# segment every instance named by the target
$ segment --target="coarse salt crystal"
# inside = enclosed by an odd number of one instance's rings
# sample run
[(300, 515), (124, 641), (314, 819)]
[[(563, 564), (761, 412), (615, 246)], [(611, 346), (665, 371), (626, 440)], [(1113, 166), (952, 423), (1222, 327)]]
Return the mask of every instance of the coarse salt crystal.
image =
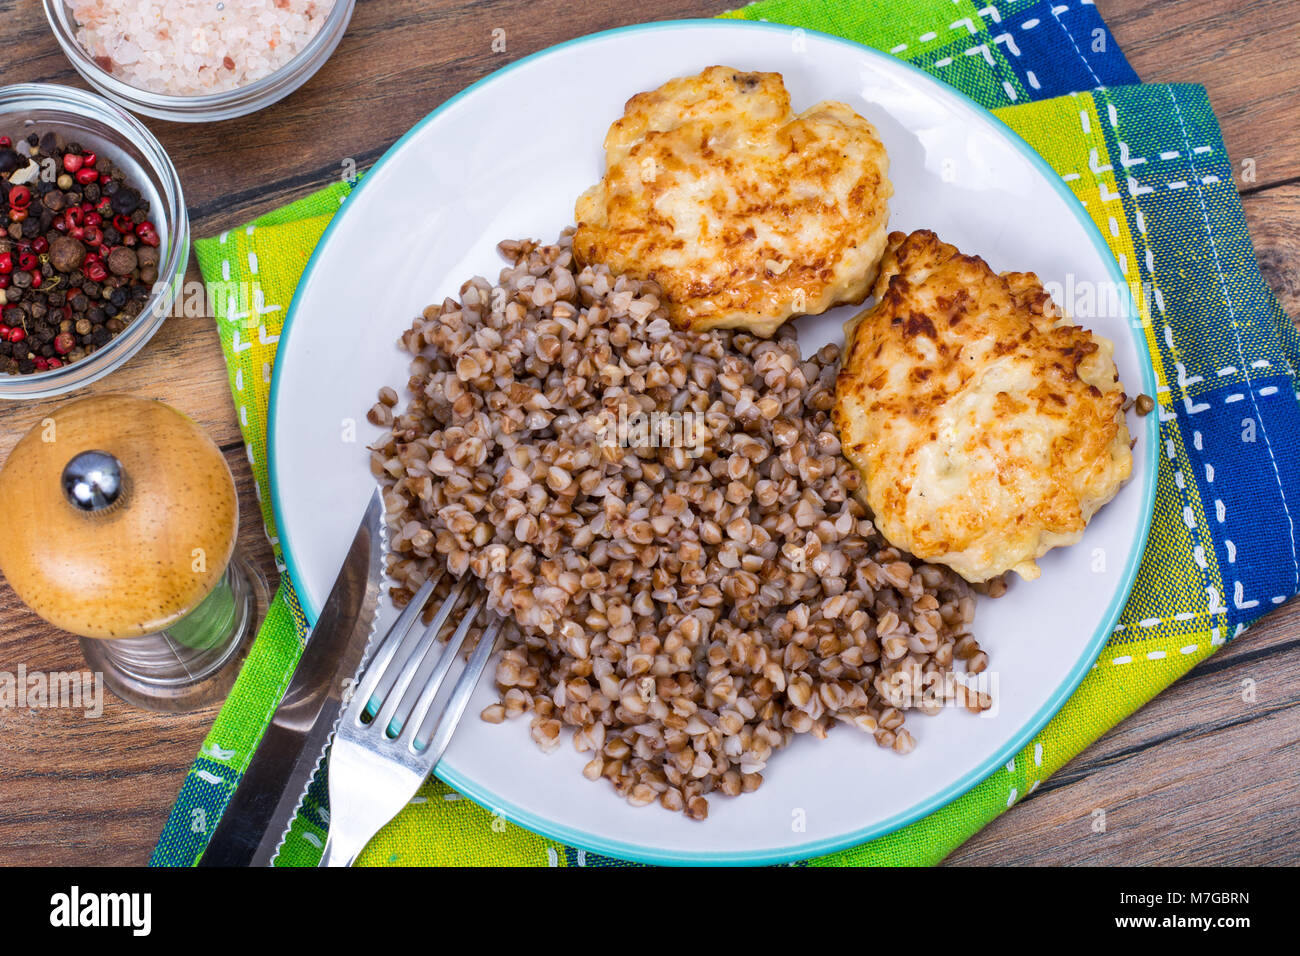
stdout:
[(286, 65), (314, 37), (333, 8), (334, 0), (71, 0), (71, 14), (78, 25), (77, 40), (89, 54), (125, 83), (154, 92), (175, 95), (200, 95), (234, 89), (261, 78)]

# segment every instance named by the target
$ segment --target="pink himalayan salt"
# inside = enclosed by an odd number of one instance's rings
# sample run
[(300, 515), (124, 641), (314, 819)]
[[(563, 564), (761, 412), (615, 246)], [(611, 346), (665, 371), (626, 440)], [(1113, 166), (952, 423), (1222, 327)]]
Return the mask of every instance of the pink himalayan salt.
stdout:
[(176, 95), (201, 95), (234, 89), (261, 78), (287, 64), (318, 32), (336, 0), (69, 0), (70, 11), (78, 26), (77, 39), (95, 61), (125, 83), (157, 93)]

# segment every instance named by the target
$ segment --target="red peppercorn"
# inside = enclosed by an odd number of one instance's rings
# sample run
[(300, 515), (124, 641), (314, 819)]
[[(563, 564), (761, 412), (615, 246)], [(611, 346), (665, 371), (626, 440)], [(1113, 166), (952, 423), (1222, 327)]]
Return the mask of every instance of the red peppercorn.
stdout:
[(47, 370), (53, 370), (62, 367), (63, 363), (57, 359), (52, 358), (47, 360)]
[(160, 240), (155, 227), (152, 223), (146, 220), (138, 224), (135, 231), (135, 234), (141, 242), (150, 247), (156, 247), (160, 245)]
[(111, 177), (107, 174), (101, 174), (99, 177), (99, 182), (101, 185), (105, 185), (109, 182)]
[(18, 263), (20, 269), (24, 271), (31, 271), (35, 269), (39, 266), (39, 261), (37, 257), (30, 252), (20, 253)]
[(13, 258), (10, 252), (0, 253), (0, 274), (10, 274), (13, 270)]
[(56, 351), (60, 354), (66, 354), (74, 348), (76, 344), (74, 337), (69, 333), (61, 333), (55, 337), (53, 344)]
[(11, 281), (10, 277), (5, 274), (0, 274), (0, 291), (10, 287)]
[(38, 271), (32, 273), (30, 288), (34, 290), (39, 289), (43, 283), (43, 275)]
[(83, 167), (75, 174), (75, 178), (78, 183), (85, 185), (99, 181), (100, 175), (92, 168)]
[(102, 282), (107, 276), (107, 270), (101, 262), (96, 261), (89, 264), (83, 263), (83, 271), (87, 278), (94, 282)]
[(16, 209), (24, 209), (30, 204), (31, 196), (29, 188), (24, 185), (19, 185), (11, 188), (8, 199), (10, 206)]
[(38, 371), (44, 371), (48, 370), (48, 360), (42, 357), (36, 357), (33, 361), (35, 366)]
[(12, 147), (12, 141), (10, 137), (6, 136), (0, 136), (0, 148), (8, 148)]
[(84, 212), (89, 212), (94, 208), (94, 204), (89, 201), (84, 201), (79, 205), (84, 214)]
[(98, 248), (98, 253), (102, 259), (107, 259), (107, 258), (111, 251), (111, 249), (106, 245), (101, 244)]
[(97, 154), (90, 151), (84, 151), (83, 156), (84, 166), (92, 167), (97, 164)]
[(87, 227), (97, 227), (101, 225), (103, 220), (100, 214), (92, 210), (87, 212), (85, 215), (84, 224)]
[(26, 333), (24, 329), (20, 327), (10, 328), (9, 337), (9, 342), (16, 344), (25, 340), (26, 338)]
[(76, 226), (81, 226), (84, 222), (85, 211), (79, 207), (73, 206), (66, 210), (64, 218), (70, 228)]
[(68, 234), (72, 237), (81, 240), (84, 235), (84, 231), (82, 228), (73, 226), (68, 230)]
[(99, 246), (103, 241), (103, 232), (97, 227), (93, 227), (88, 224), (83, 231), (83, 239), (86, 244), (93, 246)]
[(135, 230), (135, 224), (128, 215), (116, 215), (113, 219), (113, 226), (120, 234), (125, 235), (132, 234)]
[(63, 156), (62, 164), (65, 171), (71, 174), (75, 174), (83, 167), (84, 159), (81, 155), (69, 152)]
[(113, 211), (111, 201), (108, 197), (103, 197), (94, 208), (102, 217), (108, 217), (113, 215)]
[(32, 241), (31, 246), (32, 252), (38, 255), (43, 255), (49, 251), (49, 241), (43, 236), (39, 236)]

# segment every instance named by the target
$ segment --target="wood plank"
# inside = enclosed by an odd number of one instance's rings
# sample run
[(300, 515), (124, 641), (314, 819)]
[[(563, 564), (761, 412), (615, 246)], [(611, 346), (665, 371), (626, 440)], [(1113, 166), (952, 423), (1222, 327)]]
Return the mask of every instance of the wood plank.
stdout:
[(1243, 196), (1243, 206), (1261, 270), (1284, 310), (1293, 320), (1300, 322), (1300, 209), (1300, 185), (1293, 184)]
[[(1300, 86), (1295, 65), (1296, 50), (1300, 50), (1300, 5), (1291, 0), (1241, 0), (1227, 5), (1219, 0), (1096, 0), (1096, 6), (1143, 82), (1180, 82), (1204, 84), (1223, 129), (1228, 152), (1235, 164), (1239, 189), (1253, 191), (1300, 178), (1300, 125), (1294, 121), (1300, 113)], [(1254, 160), (1254, 182), (1243, 179), (1243, 161)]]

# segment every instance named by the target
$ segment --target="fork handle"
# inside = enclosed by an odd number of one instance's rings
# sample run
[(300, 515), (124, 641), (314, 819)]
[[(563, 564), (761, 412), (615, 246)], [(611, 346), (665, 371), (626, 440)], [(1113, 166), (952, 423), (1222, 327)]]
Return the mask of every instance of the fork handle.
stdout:
[(351, 867), (360, 850), (353, 850), (350, 854), (345, 850), (340, 850), (339, 845), (334, 839), (333, 831), (328, 836), (318, 867)]

